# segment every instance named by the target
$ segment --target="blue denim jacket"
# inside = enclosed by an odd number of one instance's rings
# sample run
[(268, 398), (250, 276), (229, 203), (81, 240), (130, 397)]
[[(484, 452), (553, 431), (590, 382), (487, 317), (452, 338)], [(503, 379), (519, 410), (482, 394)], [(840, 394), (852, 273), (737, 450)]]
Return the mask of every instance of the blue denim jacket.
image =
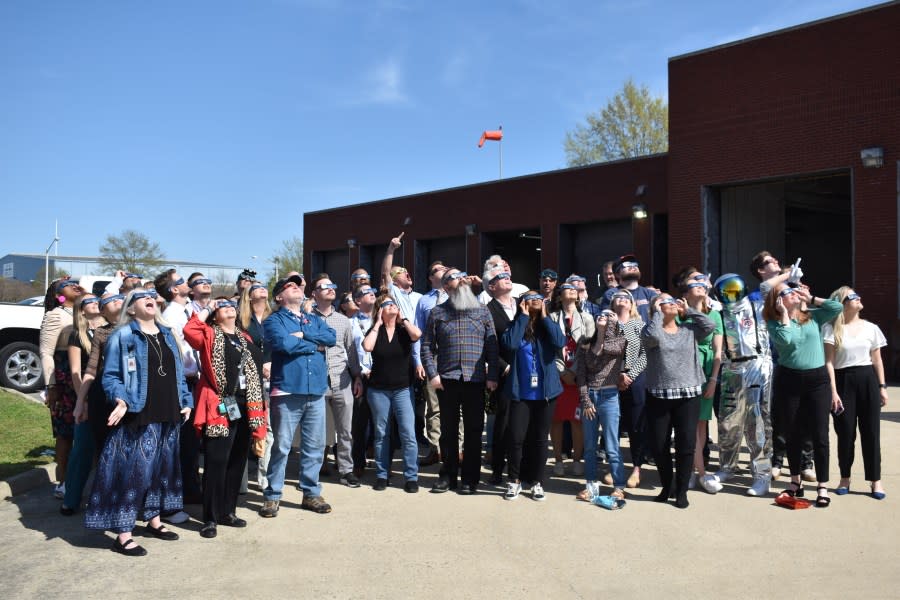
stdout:
[[(263, 322), (266, 345), (271, 349), (271, 388), (293, 394), (322, 395), (328, 390), (328, 370), (324, 352), (319, 352), (317, 348), (321, 346), (327, 347), (336, 345), (336, 332), (317, 315), (305, 313), (298, 315), (283, 306), (269, 317)], [(303, 339), (291, 334), (301, 331), (304, 335)]]
[[(118, 398), (126, 402), (128, 412), (138, 413), (142, 411), (146, 403), (147, 389), (148, 342), (144, 336), (137, 333), (139, 325), (135, 320), (129, 324), (115, 329), (109, 337), (105, 347), (105, 364), (102, 377), (102, 385), (109, 403), (114, 404)], [(186, 384), (180, 348), (169, 327), (158, 326), (175, 358), (177, 390), (181, 408), (193, 408), (193, 397)], [(128, 368), (129, 358), (134, 358), (136, 368), (132, 372)]]
[[(544, 317), (535, 347), (537, 358), (542, 368), (543, 376), (543, 383), (542, 396), (546, 399), (553, 399), (560, 395), (563, 391), (555, 361), (557, 352), (566, 345), (566, 338), (557, 323), (548, 317)], [(503, 394), (515, 401), (520, 400), (519, 381), (519, 370), (522, 366), (518, 365), (518, 348), (524, 338), (529, 319), (528, 315), (520, 312), (501, 337), (501, 345), (513, 359), (510, 365), (510, 371), (506, 379)]]

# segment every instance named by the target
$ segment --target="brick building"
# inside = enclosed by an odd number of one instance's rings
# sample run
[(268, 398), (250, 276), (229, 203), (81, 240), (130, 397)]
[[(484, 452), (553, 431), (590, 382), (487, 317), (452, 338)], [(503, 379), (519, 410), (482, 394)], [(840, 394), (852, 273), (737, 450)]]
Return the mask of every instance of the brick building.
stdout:
[[(764, 247), (788, 262), (802, 256), (806, 278), (820, 296), (849, 281), (864, 298), (868, 318), (879, 323), (891, 340), (890, 369), (896, 372), (900, 357), (898, 209), (900, 187), (900, 2), (893, 2), (672, 58), (669, 62), (669, 150), (667, 154), (563, 170), (310, 213), (304, 216), (305, 263), (309, 272), (327, 270), (338, 282), (357, 265), (376, 270), (390, 237), (405, 229), (403, 254), (395, 259), (412, 270), (418, 289), (427, 285), (424, 270), (435, 257), (476, 273), (485, 257), (498, 251), (510, 260), (515, 279), (532, 286), (541, 267), (581, 273), (593, 281), (603, 261), (634, 248), (646, 279), (666, 289), (672, 272), (689, 263), (713, 273), (735, 271), (748, 276), (747, 264), (754, 253)], [(650, 215), (645, 219), (631, 218), (633, 204), (645, 205)], [(863, 153), (872, 160), (881, 166), (864, 166)]]

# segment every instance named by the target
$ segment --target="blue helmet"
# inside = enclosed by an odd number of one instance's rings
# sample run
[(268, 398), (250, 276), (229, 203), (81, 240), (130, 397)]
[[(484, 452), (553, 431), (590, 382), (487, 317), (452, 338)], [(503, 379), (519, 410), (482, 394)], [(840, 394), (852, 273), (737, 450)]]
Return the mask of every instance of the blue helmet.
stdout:
[(714, 286), (717, 295), (721, 302), (727, 306), (738, 302), (745, 298), (747, 294), (746, 286), (742, 278), (738, 275), (734, 273), (728, 273), (722, 275), (715, 281)]

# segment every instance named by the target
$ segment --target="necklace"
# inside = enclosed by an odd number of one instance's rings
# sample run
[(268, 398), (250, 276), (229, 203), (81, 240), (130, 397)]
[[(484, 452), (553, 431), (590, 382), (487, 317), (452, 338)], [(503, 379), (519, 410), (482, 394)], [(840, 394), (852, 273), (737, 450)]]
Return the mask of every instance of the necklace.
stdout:
[(162, 377), (166, 377), (167, 373), (164, 369), (163, 364), (163, 359), (162, 355), (161, 344), (155, 335), (151, 336), (139, 330), (143, 337), (147, 340), (148, 346), (152, 347), (158, 357), (159, 365), (156, 372)]

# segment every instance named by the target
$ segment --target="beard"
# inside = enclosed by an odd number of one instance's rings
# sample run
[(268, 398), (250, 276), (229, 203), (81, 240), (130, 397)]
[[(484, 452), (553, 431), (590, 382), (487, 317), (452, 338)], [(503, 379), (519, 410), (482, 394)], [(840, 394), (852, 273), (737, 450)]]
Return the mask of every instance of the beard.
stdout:
[(623, 273), (619, 278), (623, 283), (628, 282), (636, 282), (640, 280), (641, 276), (640, 271), (633, 271), (635, 272)]
[(468, 311), (476, 309), (482, 306), (472, 291), (471, 286), (462, 283), (454, 290), (448, 291), (448, 295), (455, 309), (461, 311)]

